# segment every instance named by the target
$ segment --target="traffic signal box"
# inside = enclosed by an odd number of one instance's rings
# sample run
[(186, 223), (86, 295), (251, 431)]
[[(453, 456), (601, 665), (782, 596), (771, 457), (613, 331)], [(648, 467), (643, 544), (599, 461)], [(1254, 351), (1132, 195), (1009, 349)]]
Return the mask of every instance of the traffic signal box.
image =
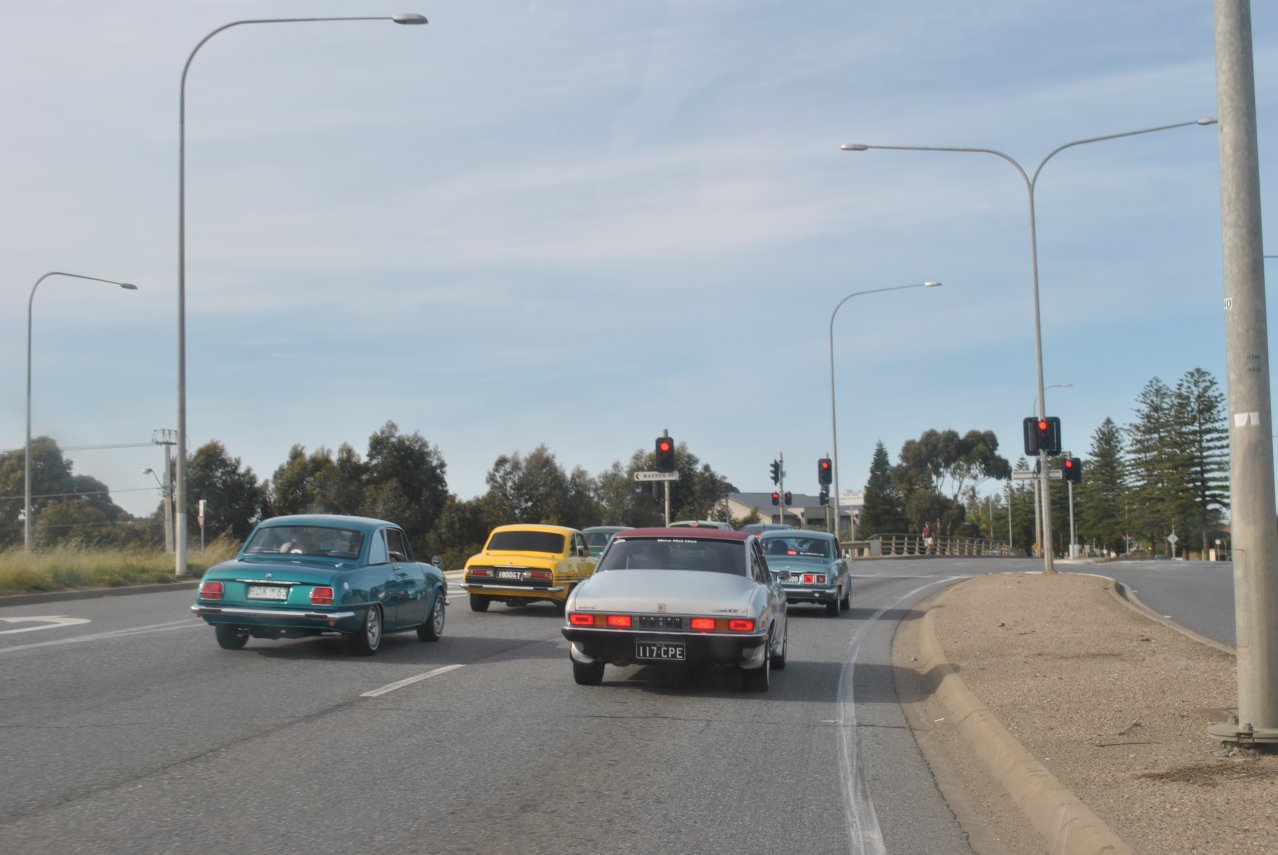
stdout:
[(784, 502), (786, 506), (792, 505), (792, 494), (789, 490), (784, 493)]
[(780, 484), (781, 466), (780, 461), (775, 460), (770, 464), (771, 479), (774, 484)]
[(671, 472), (675, 471), (675, 463), (674, 444), (672, 439), (666, 436), (656, 438), (655, 445), (656, 469), (660, 472)]
[(771, 493), (771, 501), (772, 505), (777, 506), (780, 504), (780, 494), (775, 491)]
[(1050, 455), (1059, 455), (1061, 451), (1061, 434), (1060, 421), (1058, 417), (1046, 417), (1040, 418), (1031, 417), (1024, 419), (1023, 425), (1025, 454), (1036, 457), (1040, 451), (1045, 451)]
[(822, 486), (829, 486), (832, 482), (832, 463), (830, 458), (823, 457), (818, 459), (818, 483)]
[(822, 486), (819, 496), (820, 505), (825, 506), (829, 504), (829, 491), (828, 487)]
[(1071, 457), (1066, 457), (1061, 462), (1061, 467), (1064, 481), (1072, 483), (1081, 483), (1082, 477), (1082, 460)]

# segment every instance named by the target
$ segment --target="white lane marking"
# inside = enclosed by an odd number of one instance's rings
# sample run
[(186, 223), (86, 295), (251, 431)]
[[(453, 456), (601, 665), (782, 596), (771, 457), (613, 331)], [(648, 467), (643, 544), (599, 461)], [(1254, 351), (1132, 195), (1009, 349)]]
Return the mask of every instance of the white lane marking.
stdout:
[(388, 684), (379, 688), (362, 693), (360, 697), (377, 697), (447, 672), (462, 668), (464, 664), (454, 664), (435, 669), (431, 671)]
[(16, 629), (0, 630), (0, 635), (4, 635), (90, 623), (88, 619), (59, 616), (24, 616), (22, 617), (0, 618), (0, 620), (11, 624), (24, 623), (41, 624), (32, 626), (27, 626)]
[(886, 849), (872, 799), (869, 793), (864, 771), (859, 761), (859, 748), (853, 691), (855, 664), (861, 642), (875, 622), (891, 609), (897, 608), (902, 602), (932, 587), (968, 577), (956, 576), (932, 581), (905, 594), (889, 605), (882, 608), (869, 618), (852, 638), (840, 674), (838, 692), (841, 720), (839, 739), (841, 746), (840, 782), (844, 797), (845, 816), (852, 855), (886, 855)]
[(25, 650), (52, 646), (76, 644), (149, 633), (170, 631), (178, 629), (191, 629), (205, 626), (204, 621), (196, 622), (190, 619), (185, 619), (162, 624), (143, 626), (54, 640), (0, 648), (0, 655), (13, 653)]

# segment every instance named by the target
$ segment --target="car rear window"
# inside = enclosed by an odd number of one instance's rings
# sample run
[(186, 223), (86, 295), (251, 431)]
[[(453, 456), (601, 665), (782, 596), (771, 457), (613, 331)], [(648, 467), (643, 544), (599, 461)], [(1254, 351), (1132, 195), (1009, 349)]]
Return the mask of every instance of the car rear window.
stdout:
[(290, 526), (272, 526), (256, 529), (244, 549), (245, 554), (283, 554), (327, 556), (348, 559), (358, 558), (364, 537), (363, 533), (354, 530), (324, 526), (294, 525)]
[(555, 554), (562, 554), (565, 550), (565, 538), (563, 534), (550, 532), (513, 530), (515, 531), (502, 531), (493, 533), (486, 548), (487, 551), (503, 551), (536, 552)]
[(821, 558), (828, 559), (831, 554), (830, 545), (828, 541), (817, 538), (787, 537), (764, 537), (761, 544), (766, 555), (773, 556), (777, 555), (793, 557)]
[(746, 552), (740, 541), (705, 540), (676, 538), (630, 538), (614, 541), (595, 571), (664, 569), (720, 572), (735, 575), (747, 575)]

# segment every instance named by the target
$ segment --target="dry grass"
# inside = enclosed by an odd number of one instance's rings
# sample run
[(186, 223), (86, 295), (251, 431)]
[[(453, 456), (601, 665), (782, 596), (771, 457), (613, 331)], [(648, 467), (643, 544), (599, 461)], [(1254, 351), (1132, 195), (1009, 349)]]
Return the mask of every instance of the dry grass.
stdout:
[[(0, 552), (0, 596), (40, 592), (171, 582), (175, 581), (173, 554), (158, 550), (135, 549), (125, 550), (94, 549), (67, 547), (27, 553), (21, 547)], [(191, 575), (196, 576), (209, 566), (234, 556), (239, 545), (220, 540), (211, 544), (202, 552), (196, 551), (188, 554), (188, 567)]]

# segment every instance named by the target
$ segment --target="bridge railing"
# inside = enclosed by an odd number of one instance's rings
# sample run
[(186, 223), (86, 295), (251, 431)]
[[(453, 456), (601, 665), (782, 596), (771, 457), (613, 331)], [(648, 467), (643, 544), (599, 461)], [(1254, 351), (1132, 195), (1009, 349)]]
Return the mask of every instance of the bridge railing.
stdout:
[(1024, 557), (1024, 551), (1010, 547), (1008, 543), (983, 538), (952, 536), (935, 536), (930, 547), (919, 534), (878, 534), (867, 540), (842, 542), (844, 553), (851, 558), (908, 557), (930, 556), (943, 557)]

